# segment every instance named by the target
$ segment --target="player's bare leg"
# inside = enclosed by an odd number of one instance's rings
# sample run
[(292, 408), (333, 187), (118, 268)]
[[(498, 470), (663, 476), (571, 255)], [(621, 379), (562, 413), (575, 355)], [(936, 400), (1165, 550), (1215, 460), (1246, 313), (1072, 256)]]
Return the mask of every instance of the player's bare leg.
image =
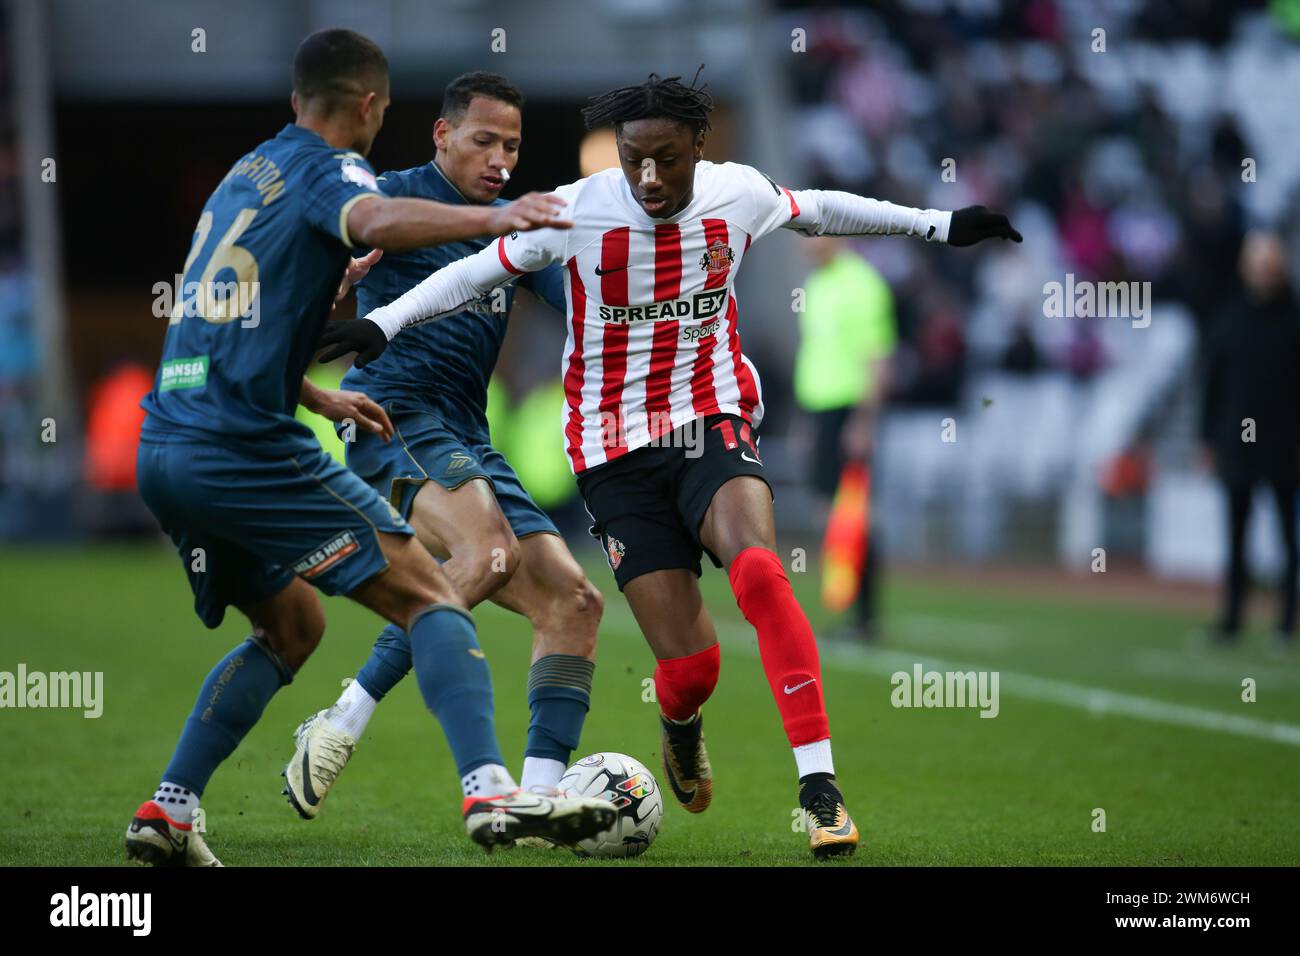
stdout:
[(761, 660), (796, 760), (800, 782), (800, 799), (809, 827), (811, 849), (817, 858), (854, 852), (858, 841), (857, 829), (849, 817), (834, 777), (828, 720), (822, 692), (819, 656), (810, 623), (794, 596), (776, 549), (772, 496), (767, 484), (755, 476), (739, 476), (724, 483), (716, 492), (700, 528), (700, 539), (723, 563), (741, 611), (757, 632)]
[(326, 622), (316, 590), (301, 579), (295, 578), (288, 586), (268, 600), (238, 608), (252, 622), (254, 633), (263, 637), (269, 646), (295, 674), (318, 646), (324, 634)]
[(380, 542), (390, 567), (348, 595), (410, 634), (413, 665), (424, 701), (446, 732), (461, 774), (466, 795), (462, 810), (470, 837), (484, 846), (511, 844), (520, 837), (536, 836), (564, 843), (573, 842), (611, 826), (617, 813), (608, 802), (584, 798), (547, 798), (521, 792), (502, 763), (495, 735), (491, 683), (485, 658), (478, 645), (469, 611), (453, 602), (457, 595), (450, 581), (420, 541), (404, 536), (380, 534)]
[[(533, 713), (521, 782), (524, 789), (553, 793), (579, 737), (589, 705), (595, 642), (604, 601), (558, 535), (538, 532), (517, 540), (487, 481), (474, 478), (451, 492), (434, 482), (425, 482), (415, 497), (409, 522), (428, 552), (447, 559), (440, 567), (469, 608), (490, 595), (501, 606), (527, 617), (535, 630), (528, 702)], [(321, 736), (325, 755), (339, 754), (342, 760), (321, 768), (317, 794), (327, 793), (348, 760), (384, 692), (410, 671), (410, 651), (407, 636), (395, 627), (385, 630), (357, 681), (350, 683), (334, 706), (311, 716), (295, 731), (299, 746), (287, 769), (289, 797), (304, 817), (315, 817), (319, 802), (303, 811), (300, 800), (295, 800), (295, 762), (302, 762), (306, 738)]]
[[(253, 634), (230, 658), (226, 669), (240, 666), (256, 654), (256, 663), (282, 684), (288, 682), (317, 647), (325, 629), (325, 618), (314, 588), (295, 577), (288, 585), (268, 599), (238, 608), (252, 622)], [(165, 779), (155, 796), (137, 808), (126, 834), (127, 857), (133, 862), (161, 866), (221, 866), (194, 823), (201, 818), (197, 791)], [(241, 708), (237, 715), (228, 715), (238, 723), (227, 735), (241, 737), (261, 715), (261, 707)], [(210, 705), (216, 704), (225, 678), (224, 672), (218, 676), (211, 692)], [(274, 683), (266, 697), (274, 692)]]
[(532, 662), (552, 653), (564, 653), (594, 660), (597, 634), (604, 604), (603, 596), (587, 577), (561, 537), (540, 532), (521, 539), (519, 566), (513, 577), (492, 598), (494, 603), (528, 618), (533, 627)]
[(591, 583), (561, 537), (547, 532), (527, 535), (519, 543), (521, 557), (515, 574), (492, 598), (493, 602), (526, 617), (532, 625), (533, 637), (529, 682), (529, 704), (532, 715), (521, 783), (524, 789), (551, 793), (568, 766), (570, 754), (578, 746), (581, 730), (589, 705), (597, 637), (604, 602), (600, 591)]
[(465, 609), (460, 603), (459, 596), (450, 579), (422, 546), (410, 536), (379, 533), (380, 547), (389, 564), (387, 569), (371, 578), (349, 593), (349, 597), (393, 623), (408, 628), (417, 613), (430, 605), (444, 604), (463, 613)]
[(657, 570), (634, 578), (624, 586), (624, 595), (658, 662), (654, 676), (657, 699), (661, 709), (661, 756), (671, 790), (688, 812), (703, 812), (712, 800), (712, 773), (702, 735), (701, 707), (715, 688), (721, 660), (715, 630), (704, 606), (695, 575), (686, 569)]
[(426, 482), (414, 500), (410, 522), (432, 554), (447, 558), (442, 566), (471, 608), (486, 598), (529, 619), (533, 629), (529, 701), (533, 714), (521, 783), (525, 790), (551, 791), (567, 767), (567, 756), (576, 745), (589, 700), (597, 634), (604, 601), (560, 536), (542, 532), (517, 540), (487, 481), (477, 478), (450, 492), (434, 482)]
[(475, 477), (451, 491), (432, 481), (423, 482), (413, 501), (409, 521), (420, 540), (432, 554), (445, 559), (442, 568), (459, 594), (464, 605), (471, 609), (494, 594), (511, 580), (520, 562), (521, 546), (499, 506), (487, 480)]
[[(416, 494), (409, 521), (420, 543), (433, 555), (448, 559), (440, 566), (430, 561), (437, 572), (436, 585), (448, 603), (471, 608), (503, 585), (515, 571), (520, 548), (486, 481), (474, 478), (451, 492), (432, 481), (425, 482)], [(313, 819), (320, 813), (324, 801), (351, 758), (378, 701), (359, 682), (350, 683), (334, 706), (311, 714), (294, 730), (295, 750), (283, 772), (286, 779), (284, 793), (302, 818)], [(385, 686), (403, 678), (412, 666), (407, 636), (393, 627), (383, 632), (367, 666), (384, 668)]]

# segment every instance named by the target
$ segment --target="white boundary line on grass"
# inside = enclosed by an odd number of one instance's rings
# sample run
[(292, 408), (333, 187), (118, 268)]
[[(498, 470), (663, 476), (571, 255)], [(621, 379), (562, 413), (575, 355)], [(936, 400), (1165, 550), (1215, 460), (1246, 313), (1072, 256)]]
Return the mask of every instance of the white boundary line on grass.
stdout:
[[(1000, 670), (1000, 690), (1011, 695), (1083, 710), (1095, 716), (1115, 715), (1152, 722), (1232, 734), (1300, 747), (1300, 726), (1232, 715), (1216, 711), (1015, 672)], [(941, 658), (882, 648), (867, 649), (848, 645), (822, 645), (820, 654), (824, 663), (863, 673), (890, 675), (900, 670), (909, 671), (915, 663), (940, 671), (984, 671), (986, 666), (963, 664)], [(735, 622), (714, 620), (722, 644), (758, 655), (757, 642), (752, 628)], [(631, 612), (625, 607), (606, 608), (605, 622), (639, 631)]]

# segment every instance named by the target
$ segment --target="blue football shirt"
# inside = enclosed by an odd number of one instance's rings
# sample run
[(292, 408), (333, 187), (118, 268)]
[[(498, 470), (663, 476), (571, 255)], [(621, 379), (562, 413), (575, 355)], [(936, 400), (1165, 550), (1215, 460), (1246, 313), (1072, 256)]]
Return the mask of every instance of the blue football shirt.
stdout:
[[(437, 321), (406, 329), (391, 342), (383, 354), (364, 369), (353, 369), (344, 377), (341, 388), (361, 390), (380, 403), (391, 399), (416, 399), (436, 409), (467, 438), (489, 442), (486, 414), (487, 388), (504, 339), (516, 288), (513, 282), (468, 305), (465, 310)], [(388, 304), (444, 266), (484, 249), (496, 237), (484, 237), (394, 254), (385, 254), (357, 288), (359, 317)], [(422, 198), (461, 206), (469, 203), (433, 161), (418, 167), (382, 175), (378, 186), (386, 195)], [(562, 267), (555, 265), (520, 277), (517, 281), (563, 314), (566, 308)]]
[(204, 205), (183, 271), (183, 284), (172, 311), (154, 389), (141, 403), (148, 413), (144, 429), (187, 432), (203, 439), (286, 451), (317, 446), (311, 430), (293, 418), (302, 382), (351, 253), (346, 218), (354, 203), (379, 194), (372, 168), (360, 154), (331, 146), (313, 130), (290, 125), (236, 162)]

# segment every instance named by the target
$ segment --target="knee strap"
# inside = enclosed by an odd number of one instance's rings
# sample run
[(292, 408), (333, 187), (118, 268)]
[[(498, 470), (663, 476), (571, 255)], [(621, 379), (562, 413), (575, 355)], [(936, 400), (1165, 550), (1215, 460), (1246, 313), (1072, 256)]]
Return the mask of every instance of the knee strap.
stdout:
[(295, 676), (295, 672), (270, 644), (263, 634), (253, 634), (246, 640), (265, 654), (277, 669), (284, 685), (290, 684)]
[(442, 610), (448, 610), (460, 614), (473, 624), (474, 620), (469, 611), (462, 607), (444, 602), (439, 602), (427, 606), (417, 611), (412, 617), (406, 630), (408, 635), (412, 633), (418, 621), (427, 614)]

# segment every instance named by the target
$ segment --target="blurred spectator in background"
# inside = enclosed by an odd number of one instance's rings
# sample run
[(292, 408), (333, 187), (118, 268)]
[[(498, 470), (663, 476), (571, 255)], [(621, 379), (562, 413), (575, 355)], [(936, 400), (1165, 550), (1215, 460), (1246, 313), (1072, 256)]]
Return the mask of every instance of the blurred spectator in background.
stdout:
[[(837, 238), (810, 238), (803, 244), (814, 266), (805, 283), (804, 311), (800, 314), (800, 343), (795, 362), (794, 385), (797, 403), (813, 417), (815, 441), (812, 459), (812, 482), (817, 493), (829, 498), (837, 493), (847, 464), (874, 465), (875, 435), (888, 388), (890, 359), (897, 339), (892, 291), (878, 271)], [(864, 639), (874, 636), (879, 560), (877, 542), (864, 525), (856, 530), (865, 553), (857, 580), (853, 635)], [(869, 486), (857, 489), (863, 499), (849, 513), (865, 523)]]
[(140, 428), (145, 414), (138, 403), (153, 387), (153, 371), (141, 362), (123, 361), (89, 387), (87, 407), (85, 477), (89, 486), (97, 491), (112, 492), (134, 492), (136, 487), (136, 459)]
[(1300, 486), (1300, 318), (1288, 274), (1286, 250), (1278, 235), (1252, 231), (1244, 241), (1239, 266), (1243, 289), (1239, 300), (1222, 310), (1208, 336), (1206, 351), (1207, 375), (1201, 429), (1207, 460), (1212, 462), (1223, 484), (1228, 499), (1229, 541), (1223, 613), (1214, 637), (1219, 643), (1234, 643), (1240, 631), (1249, 574), (1245, 555), (1247, 526), (1255, 485), (1265, 483), (1271, 487), (1280, 519), (1285, 557), (1278, 625), (1278, 642), (1288, 647), (1294, 644), (1297, 604), (1297, 491)]
[(153, 387), (154, 374), (151, 368), (136, 360), (121, 360), (88, 389), (84, 463), (85, 481), (90, 491), (87, 521), (93, 529), (104, 535), (123, 536), (148, 534), (156, 531), (156, 524), (145, 510), (136, 493), (136, 459), (141, 427), (145, 414), (139, 403)]

